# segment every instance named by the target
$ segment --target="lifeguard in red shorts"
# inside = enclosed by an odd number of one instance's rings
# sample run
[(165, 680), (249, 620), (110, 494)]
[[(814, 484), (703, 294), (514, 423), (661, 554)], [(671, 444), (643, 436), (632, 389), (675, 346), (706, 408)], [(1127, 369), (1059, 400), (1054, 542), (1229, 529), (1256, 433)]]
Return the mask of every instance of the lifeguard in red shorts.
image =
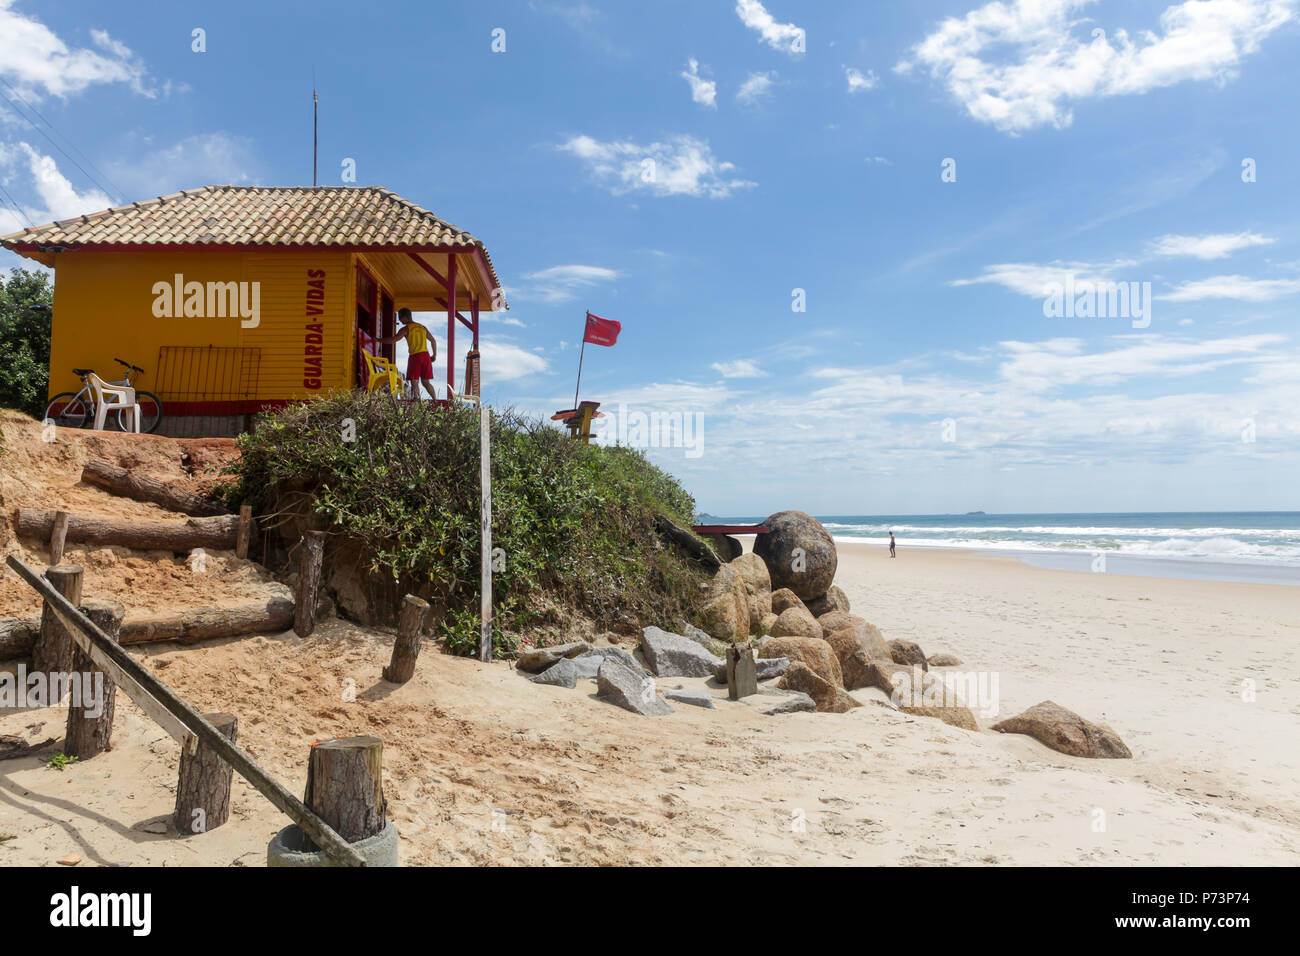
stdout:
[(406, 375), (407, 381), (418, 381), (422, 383), (431, 399), (437, 399), (433, 386), (433, 361), (436, 356), (436, 342), (423, 325), (413, 320), (411, 310), (403, 307), (397, 314), (402, 327), (395, 336), (377, 339), (384, 344), (393, 344), (402, 339), (407, 339), (409, 356)]

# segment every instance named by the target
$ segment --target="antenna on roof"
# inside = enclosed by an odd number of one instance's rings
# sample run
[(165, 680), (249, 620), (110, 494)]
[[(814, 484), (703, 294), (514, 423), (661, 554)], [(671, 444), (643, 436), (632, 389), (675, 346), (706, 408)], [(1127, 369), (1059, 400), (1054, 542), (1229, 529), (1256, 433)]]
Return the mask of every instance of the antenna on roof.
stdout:
[(314, 87), (313, 92), (313, 187), (317, 187), (317, 156), (318, 134), (318, 96), (317, 91)]

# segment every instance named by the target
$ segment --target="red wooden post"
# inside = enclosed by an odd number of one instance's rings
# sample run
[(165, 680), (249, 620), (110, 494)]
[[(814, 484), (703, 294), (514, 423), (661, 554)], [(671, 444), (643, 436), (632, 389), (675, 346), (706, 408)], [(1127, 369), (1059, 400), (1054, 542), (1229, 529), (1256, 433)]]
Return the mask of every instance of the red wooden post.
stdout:
[(447, 383), (449, 391), (448, 401), (454, 391), (455, 369), (455, 350), (454, 341), (457, 316), (457, 256), (451, 252), (448, 257), (448, 271), (447, 280), (448, 284), (447, 307), (448, 322), (447, 341)]
[(479, 301), (476, 293), (471, 295), (471, 310), (473, 343), (472, 347), (476, 352), (479, 348)]

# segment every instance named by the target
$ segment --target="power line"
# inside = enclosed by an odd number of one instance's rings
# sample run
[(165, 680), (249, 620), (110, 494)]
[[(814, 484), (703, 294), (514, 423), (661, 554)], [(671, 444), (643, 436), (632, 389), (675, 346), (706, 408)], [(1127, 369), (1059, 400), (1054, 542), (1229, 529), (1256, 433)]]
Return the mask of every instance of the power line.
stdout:
[(22, 209), (5, 188), (0, 182), (0, 190), (17, 212), (21, 221), (25, 223), (29, 228), (35, 226)]
[[(70, 162), (93, 184), (112, 199), (114, 194), (121, 200), (122, 194), (120, 190), (115, 187), (107, 187), (93, 176), (73, 157), (21, 110), (17, 106), (9, 97), (0, 93), (16, 114), (22, 118), (37, 132), (41, 135)], [(26, 103), (6, 80), (0, 77), (0, 82), (13, 91), (14, 95), (53, 129), (55, 128), (33, 107)], [(75, 145), (69, 140), (69, 145), (76, 149)], [(87, 163), (94, 165), (88, 158)]]

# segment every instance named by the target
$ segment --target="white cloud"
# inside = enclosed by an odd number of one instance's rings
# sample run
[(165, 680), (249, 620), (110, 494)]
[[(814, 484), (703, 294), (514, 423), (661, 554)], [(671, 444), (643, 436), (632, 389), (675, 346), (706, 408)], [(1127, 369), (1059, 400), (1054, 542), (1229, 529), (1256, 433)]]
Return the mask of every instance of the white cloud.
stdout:
[(756, 365), (752, 360), (738, 359), (739, 360), (712, 363), (711, 367), (725, 378), (755, 378), (764, 377), (768, 374)]
[(544, 357), (510, 342), (494, 337), (480, 335), (480, 346), (483, 382), (486, 386), (505, 381), (510, 381), (549, 371), (549, 364)]
[(767, 10), (759, 0), (737, 0), (735, 9), (738, 16), (745, 26), (759, 33), (761, 40), (774, 50), (793, 53), (804, 53), (806, 48), (805, 30), (791, 23), (780, 24)]
[(878, 85), (879, 79), (873, 71), (868, 70), (865, 74), (854, 68), (845, 66), (845, 71), (848, 93), (853, 94), (874, 90)]
[(1032, 392), (1040, 392), (1072, 385), (1112, 386), (1124, 380), (1137, 377), (1180, 377), (1212, 371), (1226, 365), (1258, 361), (1267, 354), (1265, 350), (1286, 340), (1279, 335), (1256, 335), (1195, 342), (1172, 340), (1159, 336), (1127, 336), (1119, 347), (1107, 351), (1085, 352), (1083, 341), (1073, 338), (1061, 338), (1032, 343), (1009, 341), (1000, 343), (1007, 356), (999, 368), (1000, 378)]
[(688, 68), (680, 74), (690, 85), (693, 101), (698, 104), (712, 108), (716, 108), (716, 82), (702, 78), (699, 74), (699, 61), (692, 57), (688, 62)]
[(1090, 98), (1138, 94), (1192, 80), (1231, 80), (1243, 57), (1255, 52), (1263, 39), (1291, 19), (1296, 0), (1190, 0), (1167, 7), (1161, 15), (1158, 31), (1142, 30), (1134, 38), (1124, 29), (1105, 30), (1078, 16), (1092, 0), (1018, 0), (988, 3), (960, 18), (948, 17), (912, 51), (912, 59), (899, 63), (901, 73), (918, 65), (942, 82), (974, 119), (1013, 134), (1047, 124), (1061, 129), (1073, 122), (1072, 105)]
[(1255, 279), (1239, 275), (1224, 275), (1185, 282), (1177, 286), (1174, 291), (1158, 297), (1167, 301), (1184, 302), (1211, 299), (1230, 299), (1248, 302), (1265, 302), (1300, 293), (1300, 280), (1274, 279)]
[[(39, 225), (106, 209), (112, 205), (110, 198), (96, 188), (79, 192), (60, 171), (54, 159), (37, 151), (26, 142), (19, 142), (13, 148), (0, 143), (0, 170), (10, 170), (12, 175), (4, 177), (8, 193), (34, 194), (35, 202), (20, 203), (23, 213), (23, 219), (7, 204), (0, 204), (0, 236), (16, 232), (30, 224)], [(18, 181), (24, 182), (27, 190), (15, 189)]]
[(1225, 258), (1235, 251), (1243, 248), (1271, 244), (1276, 240), (1257, 233), (1242, 232), (1233, 234), (1216, 234), (1200, 236), (1166, 235), (1157, 238), (1150, 243), (1150, 250), (1154, 255), (1176, 257), (1193, 257), (1205, 260)]
[[(127, 47), (102, 30), (89, 31), (95, 48), (71, 48), (48, 27), (34, 17), (21, 14), (13, 10), (15, 0), (0, 0), (0, 75), (17, 87), (25, 98), (38, 98), (46, 94), (64, 98), (97, 84), (124, 83), (137, 93), (153, 98), (159, 95), (160, 90), (149, 85), (145, 65)], [(161, 92), (168, 93), (171, 84), (165, 84)]]
[(158, 143), (152, 135), (128, 137), (124, 148), (132, 158), (102, 163), (115, 184), (128, 193), (123, 197), (127, 202), (208, 184), (246, 184), (258, 182), (263, 170), (252, 138), (221, 132), (194, 135), (169, 145)]
[(770, 94), (776, 73), (772, 72), (751, 72), (736, 94), (736, 100), (743, 105), (754, 105), (761, 99)]
[(580, 291), (600, 284), (614, 281), (620, 275), (616, 270), (597, 266), (578, 264), (566, 264), (551, 267), (523, 275), (528, 284), (521, 286), (513, 286), (507, 289), (508, 296), (522, 300), (536, 300), (550, 304), (574, 300)]
[(1119, 260), (1112, 263), (1102, 264), (1083, 262), (1055, 262), (1048, 264), (1020, 263), (1009, 263), (986, 266), (982, 275), (973, 278), (953, 280), (948, 284), (955, 286), (963, 286), (979, 284), (998, 284), (1024, 296), (1041, 297), (1072, 280), (1077, 287), (1087, 283), (1095, 284), (1110, 281), (1119, 269), (1136, 265), (1134, 260)]
[(678, 134), (664, 141), (643, 145), (630, 141), (602, 142), (585, 135), (572, 137), (557, 148), (580, 158), (596, 182), (617, 196), (641, 189), (659, 197), (679, 195), (725, 199), (736, 190), (753, 187), (757, 184), (734, 176), (735, 164), (718, 160), (707, 143), (688, 135)]

